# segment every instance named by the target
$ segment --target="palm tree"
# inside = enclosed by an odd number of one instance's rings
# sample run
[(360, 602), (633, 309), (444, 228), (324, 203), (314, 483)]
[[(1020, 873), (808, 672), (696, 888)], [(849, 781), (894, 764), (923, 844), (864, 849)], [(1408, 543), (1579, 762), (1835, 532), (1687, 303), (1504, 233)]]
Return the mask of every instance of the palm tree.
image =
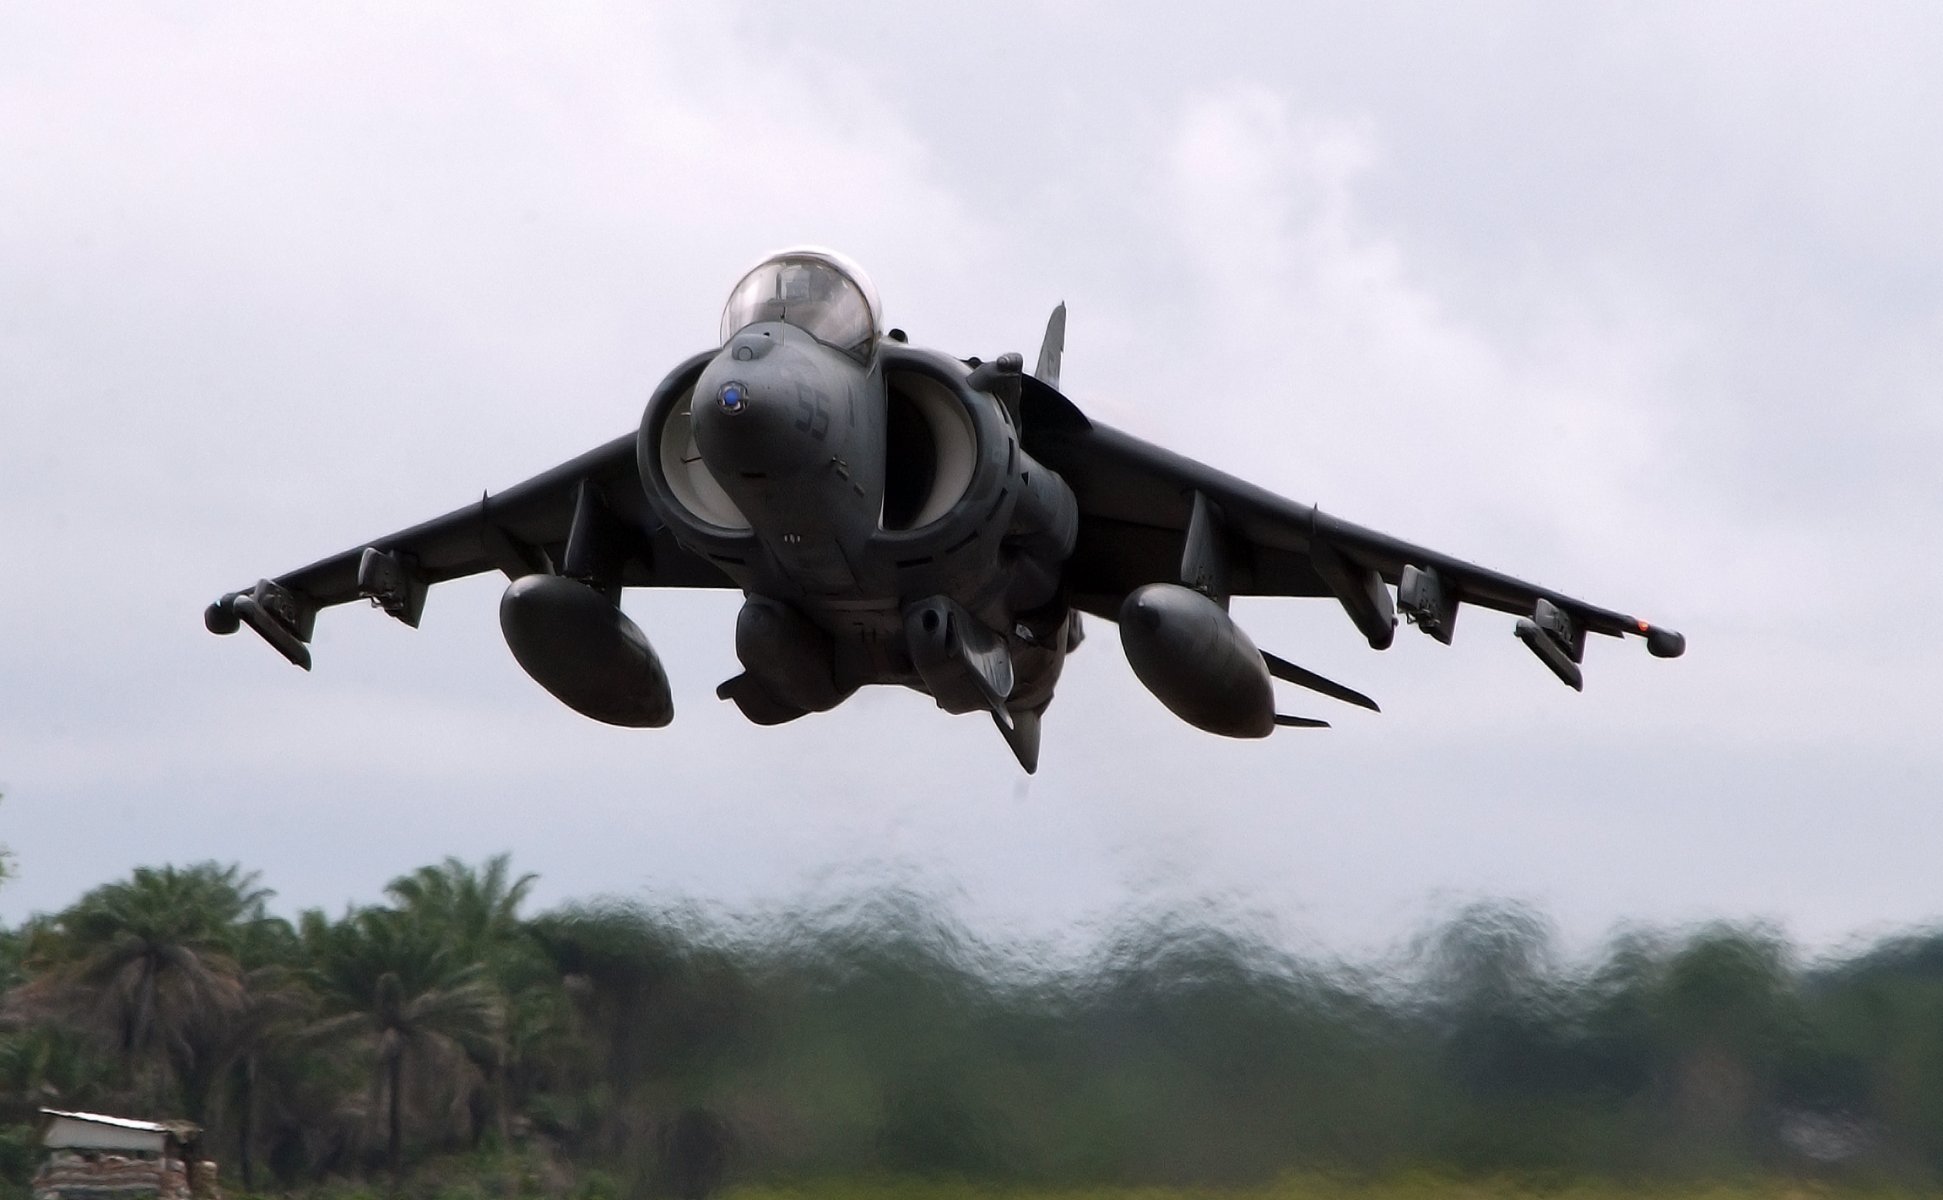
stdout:
[(51, 1023), (34, 1027), (0, 1033), (0, 1125), (32, 1125), (41, 1106), (51, 1104), (69, 1107), (94, 1103), (100, 1098), (103, 1071), (93, 1039)]
[(557, 1128), (581, 1152), (613, 1164), (645, 1194), (670, 1185), (681, 1194), (712, 1187), (719, 1178), (727, 1147), (726, 1123), (707, 1108), (729, 1054), (748, 1045), (754, 1029), (750, 981), (736, 955), (706, 944), (675, 914), (657, 913), (637, 905), (608, 902), (577, 906), (541, 916), (531, 927), (561, 982), (555, 993), (566, 1000), (562, 1035), (551, 1049), (561, 1094), (575, 1102), (556, 1110)]
[(509, 1113), (526, 1098), (540, 1073), (531, 1057), (556, 1042), (567, 1020), (558, 977), (518, 912), (538, 877), (530, 873), (513, 876), (509, 855), (501, 853), (476, 868), (452, 857), (393, 880), (386, 889), (396, 908), (446, 942), (457, 961), (478, 962), (500, 994), (505, 1017), (504, 1055), (481, 1064), (487, 1085), (476, 1093), (471, 1116), (471, 1139), (477, 1145), (489, 1126), (496, 1126), (502, 1142), (508, 1137)]
[(320, 1041), (353, 1047), (369, 1058), (374, 1094), (381, 1096), (386, 1116), (386, 1161), (394, 1177), (401, 1171), (407, 1097), (432, 1095), (445, 1083), (445, 1099), (458, 1101), (478, 1083), (479, 1067), (499, 1062), (504, 1028), (504, 1001), (482, 964), (459, 955), (438, 929), (396, 910), (362, 909), (333, 924), (315, 910), (305, 914), (300, 928), (311, 982), (325, 1014), (310, 1031)]
[(246, 1190), (254, 1190), (257, 1140), (261, 1113), (266, 1101), (278, 1101), (276, 1082), (287, 1072), (274, 1069), (297, 1065), (307, 1047), (303, 1033), (314, 1013), (315, 1002), (297, 965), (299, 947), (295, 929), (285, 920), (264, 921), (248, 930), (238, 943), (241, 1001), (221, 1037), (216, 1063), (225, 1111), (234, 1115), (238, 1166)]
[(669, 1058), (668, 1014), (688, 992), (690, 947), (637, 906), (593, 903), (543, 915), (534, 925), (534, 936), (543, 947), (568, 999), (573, 1031), (569, 1091), (592, 1098), (594, 1111), (580, 1114), (595, 1126), (584, 1129), (612, 1147), (633, 1139), (627, 1113), (635, 1088), (649, 1080)]
[(451, 856), (438, 866), (426, 866), (392, 881), (385, 889), (397, 906), (416, 920), (436, 928), (463, 958), (485, 962), (497, 972), (504, 957), (521, 953), (530, 944), (517, 911), (539, 877), (530, 873), (512, 879), (509, 854), (501, 853), (476, 869)]
[(45, 922), (45, 918), (29, 918), (28, 923), (18, 930), (0, 929), (0, 994), (9, 991), (25, 980), (24, 959), (29, 939), (29, 931)]
[(139, 868), (129, 880), (101, 886), (33, 932), (26, 962), (34, 977), (11, 996), (18, 1013), (95, 1030), (123, 1066), (139, 1102), (165, 1108), (180, 1103), (195, 1120), (204, 1118), (214, 1043), (242, 1002), (243, 990), (234, 950), (246, 930), (266, 920), (263, 906), (269, 893), (239, 867), (207, 863), (186, 867)]

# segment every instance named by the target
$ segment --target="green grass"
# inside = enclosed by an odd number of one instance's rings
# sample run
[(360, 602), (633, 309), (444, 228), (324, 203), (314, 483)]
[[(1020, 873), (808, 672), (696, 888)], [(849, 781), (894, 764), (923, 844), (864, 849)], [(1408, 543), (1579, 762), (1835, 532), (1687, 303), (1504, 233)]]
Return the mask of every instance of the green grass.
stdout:
[(1924, 1192), (1827, 1186), (1799, 1180), (1771, 1179), (1729, 1184), (1644, 1185), (1592, 1180), (1534, 1183), (1507, 1178), (1461, 1180), (1425, 1174), (1380, 1181), (1347, 1181), (1321, 1176), (1292, 1176), (1269, 1186), (1232, 1189), (1141, 1187), (1033, 1188), (903, 1179), (831, 1180), (801, 1185), (748, 1185), (728, 1189), (723, 1200), (1499, 1200), (1510, 1197), (1555, 1200), (1851, 1200), (1883, 1200), (1929, 1194)]
[[(1587, 1178), (1458, 1177), (1425, 1172), (1374, 1179), (1295, 1173), (1268, 1185), (1231, 1188), (1006, 1185), (894, 1176), (834, 1177), (785, 1183), (739, 1183), (719, 1192), (717, 1200), (1508, 1200), (1895, 1200), (1940, 1194), (1931, 1189), (1822, 1183), (1783, 1175), (1719, 1183), (1630, 1183)], [(562, 1171), (534, 1154), (491, 1152), (450, 1156), (423, 1163), (395, 1188), (382, 1178), (325, 1181), (282, 1193), (269, 1190), (253, 1197), (232, 1186), (227, 1200), (625, 1200), (631, 1190), (619, 1178), (597, 1170)]]

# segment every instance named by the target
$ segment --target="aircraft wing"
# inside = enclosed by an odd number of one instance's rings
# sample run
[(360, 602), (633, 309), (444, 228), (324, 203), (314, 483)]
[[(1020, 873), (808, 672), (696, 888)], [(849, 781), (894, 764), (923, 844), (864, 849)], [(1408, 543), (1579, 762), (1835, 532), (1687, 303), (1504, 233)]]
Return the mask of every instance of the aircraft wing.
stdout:
[[(1022, 443), (1036, 460), (1059, 473), (1076, 494), (1080, 533), (1066, 573), (1074, 605), (1113, 620), (1125, 595), (1148, 582), (1212, 583), (1222, 594), (1335, 597), (1374, 647), (1388, 646), (1396, 624), (1389, 588), (1398, 588), (1396, 607), (1440, 640), (1448, 643), (1459, 605), (1467, 604), (1519, 615), (1518, 635), (1530, 644), (1539, 630), (1569, 661), (1569, 667), (1533, 644), (1542, 659), (1573, 686), (1584, 633), (1644, 637), (1655, 656), (1675, 657), (1685, 649), (1683, 636), (1632, 616), (1346, 521), (1089, 420), (1056, 391), (1028, 378), (1022, 408)], [(1191, 579), (1193, 572), (1218, 573), (1221, 578)]]
[(204, 614), (211, 631), (226, 634), (247, 623), (296, 665), (310, 667), (308, 643), (317, 610), (363, 598), (415, 628), (430, 584), (497, 569), (512, 578), (536, 572), (568, 574), (606, 588), (626, 586), (727, 587), (732, 582), (709, 562), (682, 549), (649, 509), (636, 465), (636, 437), (632, 432), (506, 490), (430, 520), (221, 597)]

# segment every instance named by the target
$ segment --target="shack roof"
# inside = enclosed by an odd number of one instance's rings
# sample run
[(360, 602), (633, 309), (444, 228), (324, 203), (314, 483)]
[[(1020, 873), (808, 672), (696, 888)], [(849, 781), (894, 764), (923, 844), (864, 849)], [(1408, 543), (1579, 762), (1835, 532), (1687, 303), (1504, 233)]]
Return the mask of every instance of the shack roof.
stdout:
[(182, 1144), (195, 1140), (201, 1132), (200, 1127), (188, 1121), (147, 1121), (101, 1114), (41, 1109), (48, 1122), (42, 1142), (48, 1148), (102, 1149), (162, 1152), (171, 1139)]

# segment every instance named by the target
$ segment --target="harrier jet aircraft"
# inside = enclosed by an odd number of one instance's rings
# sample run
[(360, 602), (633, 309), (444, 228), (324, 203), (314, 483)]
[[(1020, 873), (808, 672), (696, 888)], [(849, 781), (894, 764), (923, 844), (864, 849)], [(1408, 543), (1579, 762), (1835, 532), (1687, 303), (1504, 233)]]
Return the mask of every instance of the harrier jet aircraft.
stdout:
[(1578, 690), (1586, 634), (1639, 635), (1659, 658), (1683, 653), (1682, 634), (1330, 516), (1090, 420), (1058, 389), (1066, 312), (1054, 310), (1033, 372), (1016, 353), (981, 362), (917, 348), (883, 322), (876, 289), (851, 261), (830, 251), (803, 247), (768, 257), (736, 283), (721, 318), (721, 343), (680, 363), (654, 390), (638, 429), (496, 495), (220, 598), (204, 614), (209, 630), (228, 635), (245, 623), (296, 665), (310, 668), (309, 642), (319, 609), (363, 598), (415, 628), (431, 584), (496, 569), (510, 578), (499, 608), (503, 634), (519, 665), (566, 706), (603, 723), (660, 727), (673, 719), (670, 686), (651, 644), (618, 604), (624, 587), (735, 588), (744, 595), (734, 641), (743, 670), (716, 690), (757, 724), (776, 724), (833, 708), (865, 684), (901, 684), (929, 695), (948, 713), (987, 712), (1026, 771), (1037, 769), (1041, 723), (1066, 657), (1082, 640), (1081, 613), (1116, 621), (1134, 673), (1176, 715), (1207, 732), (1245, 738), (1326, 721), (1277, 714), (1273, 678), (1374, 710), (1370, 698), (1259, 649), (1228, 615), (1235, 594), (1334, 598), (1374, 649), (1391, 645), (1398, 615), (1447, 644), (1462, 604), (1516, 614), (1515, 634), (1564, 682)]

